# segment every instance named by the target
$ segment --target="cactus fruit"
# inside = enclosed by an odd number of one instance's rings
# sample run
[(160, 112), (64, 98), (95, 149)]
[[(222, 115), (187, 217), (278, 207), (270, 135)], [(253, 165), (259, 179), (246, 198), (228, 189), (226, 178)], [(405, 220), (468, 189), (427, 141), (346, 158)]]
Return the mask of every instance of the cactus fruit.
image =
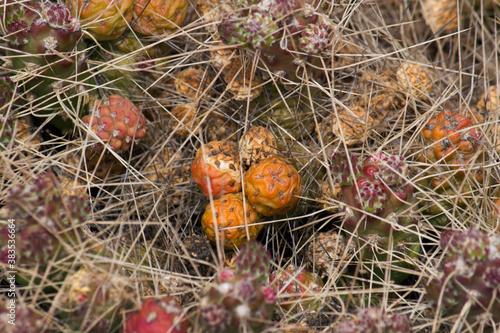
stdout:
[(199, 148), (197, 152), (191, 168), (191, 174), (194, 182), (197, 183), (203, 195), (208, 198), (212, 197), (216, 199), (227, 193), (234, 193), (240, 191), (242, 187), (241, 183), (240, 166), (235, 147), (229, 142), (223, 141), (210, 142)]
[(332, 40), (336, 39), (333, 32), (333, 24), (312, 1), (304, 0), (292, 0), (288, 1), (273, 0), (269, 1), (253, 1), (253, 5), (243, 2), (233, 2), (234, 10), (237, 14), (231, 13), (219, 23), (218, 31), (224, 44), (235, 45), (242, 44), (260, 52), (260, 59), (264, 66), (270, 70), (277, 72), (292, 80), (302, 76), (304, 67), (308, 66), (308, 71), (313, 72), (313, 67), (306, 64), (320, 63), (319, 59), (327, 54), (331, 46)]
[(239, 146), (240, 156), (244, 164), (248, 166), (258, 163), (263, 159), (277, 154), (277, 145), (275, 136), (263, 127), (259, 126), (251, 126), (239, 141)]
[(20, 2), (9, 0), (3, 0), (1, 17), (4, 29), (3, 33), (9, 42), (9, 49), (7, 53), (11, 63), (11, 68), (18, 73), (24, 72), (30, 76), (22, 85), (25, 90), (29, 90), (37, 96), (46, 98), (54, 89), (53, 83), (61, 84), (61, 79), (70, 79), (82, 64), (78, 56), (77, 45), (81, 36), (80, 25), (71, 14), (68, 7), (60, 3), (54, 4), (47, 1), (28, 1)]
[(411, 333), (413, 330), (412, 324), (407, 315), (396, 313), (388, 314), (384, 309), (371, 308), (363, 309), (357, 311), (356, 316), (356, 320), (343, 321), (338, 327), (336, 332), (341, 333), (378, 333), (382, 332), (387, 333)]
[(235, 194), (227, 194), (218, 199), (213, 201), (213, 212), (212, 209), (212, 204), (208, 204), (201, 220), (203, 230), (211, 242), (215, 244), (220, 240), (226, 249), (232, 249), (239, 247), (250, 239), (256, 239), (259, 233), (263, 229), (263, 224), (259, 223), (260, 216), (251, 206), (248, 201), (244, 202), (242, 192)]
[[(465, 232), (446, 229), (441, 236), (440, 245), (446, 255), (444, 262), (442, 275), (431, 280), (427, 287), (427, 296), (434, 306), (439, 307), (447, 315), (459, 315), (471, 325), (476, 322), (486, 319), (486, 327), (495, 322), (496, 328), (500, 322), (500, 300), (497, 295), (499, 291), (500, 281), (500, 237), (496, 235), (489, 236), (476, 229), (471, 229)], [(465, 313), (464, 307), (469, 307)]]
[(251, 166), (249, 170), (245, 173), (244, 182), (245, 186), (244, 190), (249, 202), (256, 211), (265, 216), (279, 215), (284, 214), (291, 210), (297, 203), (302, 192), (301, 178), (294, 166), (287, 160), (283, 158), (273, 157), (267, 157), (258, 163)]
[(267, 325), (271, 318), (276, 300), (276, 294), (273, 289), (265, 285), (269, 276), (270, 260), (269, 254), (261, 244), (251, 241), (243, 246), (239, 254), (235, 259), (235, 271), (225, 270), (219, 273), (215, 284), (206, 289), (200, 302), (201, 318), (201, 323), (204, 332), (230, 333), (245, 332), (261, 332)]
[(67, 277), (64, 283), (63, 292), (60, 299), (62, 306), (57, 311), (57, 316), (70, 327), (76, 331), (89, 331), (99, 333), (109, 332), (116, 328), (120, 322), (119, 314), (131, 299), (131, 290), (128, 288), (126, 279), (111, 274), (107, 272), (97, 272), (88, 268), (81, 268), (81, 269)]
[(174, 1), (168, 0), (136, 0), (134, 12), (134, 21), (132, 28), (137, 32), (144, 35), (148, 35), (157, 36), (171, 32), (177, 29), (184, 24), (188, 15), (190, 4), (189, 0), (178, 0)]
[(298, 269), (291, 265), (284, 270), (280, 271), (275, 271), (270, 278), (270, 284), (278, 290), (278, 303), (285, 311), (302, 312), (309, 310), (318, 310), (320, 303), (314, 298), (314, 294), (320, 293), (323, 287), (323, 282), (321, 278), (315, 274), (307, 271), (305, 268)]
[[(83, 122), (90, 126), (92, 130), (109, 148), (119, 152), (124, 152), (129, 150), (132, 145), (133, 139), (137, 140), (144, 137), (146, 133), (146, 122), (144, 117), (136, 106), (127, 99), (118, 95), (112, 95), (95, 105), (91, 114), (82, 118)], [(103, 151), (103, 146), (99, 143), (93, 145), (94, 151)]]
[(134, 0), (126, 0), (122, 1), (114, 0), (66, 0), (73, 16), (79, 19), (84, 28), (90, 33), (92, 37), (99, 41), (104, 41), (116, 39), (124, 33), (132, 19), (134, 7)]
[[(347, 204), (347, 215), (342, 227), (351, 233), (356, 233), (362, 241), (370, 245), (364, 248), (363, 255), (364, 259), (371, 260), (375, 254), (379, 260), (385, 260), (387, 253), (381, 253), (380, 249), (389, 250), (393, 249), (402, 251), (412, 257), (420, 250), (416, 244), (410, 251), (407, 247), (406, 243), (415, 241), (414, 234), (406, 230), (402, 230), (400, 227), (408, 228), (415, 224), (416, 220), (411, 216), (410, 211), (413, 201), (413, 194), (414, 188), (407, 179), (409, 169), (403, 157), (394, 155), (386, 155), (382, 153), (377, 153), (365, 159), (363, 163), (359, 163), (356, 157), (340, 153), (333, 154), (331, 167), (334, 177), (341, 180), (343, 201)], [(399, 276), (394, 272), (393, 279), (405, 278), (404, 274)], [(392, 226), (393, 223), (401, 226), (396, 228)]]
[(123, 333), (158, 333), (162, 332), (181, 333), (187, 333), (190, 325), (178, 301), (172, 297), (163, 297), (159, 298), (147, 298), (142, 304), (141, 309), (128, 315), (124, 326)]
[[(422, 135), (426, 142), (428, 148), (418, 153), (417, 158), (419, 162), (427, 164), (428, 169), (425, 176), (418, 182), (424, 187), (430, 188), (440, 196), (432, 201), (425, 209), (434, 223), (441, 225), (447, 224), (448, 220), (442, 213), (443, 208), (455, 209), (450, 206), (460, 206), (465, 203), (461, 197), (469, 196), (477, 189), (484, 186), (485, 180), (482, 169), (472, 168), (473, 164), (482, 161), (485, 150), (481, 140), (481, 134), (476, 128), (476, 120), (471, 116), (467, 117), (458, 113), (447, 110), (443, 110), (434, 118), (430, 119), (422, 131)], [(445, 195), (449, 194), (455, 196), (457, 191), (463, 194), (453, 205), (441, 199)]]
[[(68, 255), (63, 246), (76, 245), (80, 238), (81, 231), (79, 226), (84, 222), (90, 209), (84, 198), (75, 196), (69, 197), (62, 197), (56, 177), (49, 173), (35, 179), (33, 184), (19, 184), (12, 187), (6, 199), (6, 204), (11, 216), (15, 216), (15, 222), (3, 225), (0, 230), (0, 261), (9, 264), (9, 258), (8, 240), (12, 227), (16, 228), (15, 238), (16, 250), (16, 266), (21, 268), (27, 272), (36, 267), (39, 272), (44, 272), (51, 261)], [(18, 273), (18, 278), (23, 278), (24, 271)]]

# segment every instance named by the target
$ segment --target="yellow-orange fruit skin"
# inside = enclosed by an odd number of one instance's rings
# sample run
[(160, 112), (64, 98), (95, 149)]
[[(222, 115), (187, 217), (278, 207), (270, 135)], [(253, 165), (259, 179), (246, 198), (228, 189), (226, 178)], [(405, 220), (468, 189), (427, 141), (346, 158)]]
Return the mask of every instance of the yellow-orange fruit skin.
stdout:
[(248, 200), (259, 213), (265, 216), (279, 215), (284, 214), (291, 210), (297, 203), (302, 192), (301, 179), (299, 174), (295, 167), (285, 159), (277, 157), (269, 157), (262, 160), (260, 163), (252, 165), (245, 175), (244, 180), (244, 190)]
[(82, 21), (82, 25), (87, 28), (90, 33), (96, 40), (101, 41), (114, 40), (121, 36), (125, 31), (132, 19), (134, 7), (134, 0), (67, 0), (68, 4), (71, 10), (73, 16)]
[[(204, 232), (212, 243), (216, 244), (217, 240), (221, 241), (224, 245), (224, 249), (233, 249), (242, 245), (250, 239), (256, 239), (259, 233), (263, 229), (263, 224), (258, 223), (260, 216), (247, 201), (244, 204), (242, 192), (235, 194), (227, 194), (217, 200), (213, 200), (213, 212), (212, 205), (208, 204), (201, 220), (202, 228)], [(247, 236), (247, 229), (248, 233), (249, 239)]]
[(188, 13), (189, 5), (189, 0), (136, 0), (134, 15), (135, 23), (132, 27), (138, 33), (145, 35), (159, 35), (170, 32), (183, 25), (184, 22)]
[(205, 197), (210, 198), (211, 196), (216, 199), (220, 198), (223, 194), (239, 192), (242, 188), (239, 164), (236, 158), (236, 149), (231, 143), (223, 141), (216, 141), (205, 144), (205, 149), (200, 148), (197, 152), (191, 168), (191, 174), (194, 182), (197, 183), (200, 190)]

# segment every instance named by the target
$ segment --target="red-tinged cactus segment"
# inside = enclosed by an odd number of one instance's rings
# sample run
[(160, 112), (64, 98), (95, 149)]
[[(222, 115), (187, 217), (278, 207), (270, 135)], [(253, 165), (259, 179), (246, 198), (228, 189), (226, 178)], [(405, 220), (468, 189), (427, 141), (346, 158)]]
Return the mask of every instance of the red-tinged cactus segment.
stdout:
[(5, 114), (5, 110), (3, 109), (4, 105), (5, 105), (9, 104), (15, 92), (15, 83), (8, 77), (0, 77), (0, 115), (1, 115)]
[(302, 192), (301, 178), (294, 166), (286, 159), (275, 157), (269, 157), (256, 164), (252, 165), (246, 173), (244, 178), (245, 188), (244, 190), (249, 202), (255, 207), (255, 210), (265, 216), (279, 215), (284, 214), (291, 210), (297, 203)]
[(226, 17), (221, 20), (218, 27), (222, 42), (229, 45), (234, 45), (238, 44), (247, 43), (248, 41), (245, 35), (245, 31), (244, 26), (245, 22), (245, 18), (237, 14), (233, 13)]
[[(92, 114), (83, 117), (82, 121), (91, 127), (92, 131), (112, 149), (118, 152), (124, 152), (129, 150), (134, 139), (137, 140), (143, 138), (146, 133), (146, 122), (144, 117), (136, 106), (127, 99), (117, 95), (111, 95), (108, 99), (104, 100), (97, 104)], [(103, 148), (101, 144), (95, 144), (93, 149), (100, 152)]]
[[(391, 223), (396, 223), (401, 226), (408, 227), (417, 222), (411, 216), (410, 212), (413, 201), (414, 188), (407, 179), (409, 169), (402, 156), (386, 155), (378, 153), (366, 158), (362, 163), (358, 163), (357, 159), (351, 155), (337, 154), (333, 155), (331, 168), (334, 178), (343, 180), (341, 190), (343, 200), (347, 205), (347, 217), (342, 226), (351, 233), (355, 232), (362, 240), (370, 244), (364, 252), (363, 257), (368, 260), (373, 258), (375, 252), (380, 254), (381, 250), (371, 251), (377, 247), (384, 249), (397, 249), (410, 252), (414, 256), (420, 249), (416, 246), (410, 251), (404, 248), (398, 249), (404, 243), (413, 241), (414, 235), (394, 228)], [(345, 177), (350, 174), (351, 165), (355, 172), (354, 176)], [(378, 259), (383, 260), (387, 255), (377, 254)], [(389, 243), (391, 236), (393, 243)], [(350, 167), (347, 162), (352, 162)]]
[(43, 271), (47, 264), (57, 255), (58, 258), (67, 254), (60, 248), (64, 243), (73, 244), (78, 241), (80, 232), (79, 227), (85, 220), (90, 210), (86, 200), (82, 197), (62, 197), (57, 180), (53, 174), (46, 174), (38, 177), (33, 184), (20, 184), (13, 187), (6, 198), (6, 205), (11, 215), (16, 217), (14, 223), (3, 224), (0, 230), (0, 256), (3, 263), (8, 263), (10, 258), (8, 248), (9, 240), (12, 236), (12, 228), (15, 227), (16, 253), (16, 264), (23, 268), (38, 267), (39, 271)]
[(472, 325), (487, 315), (497, 326), (500, 322), (500, 299), (493, 296), (500, 292), (500, 237), (496, 235), (489, 236), (476, 229), (472, 229), (465, 232), (447, 230), (443, 232), (440, 244), (446, 256), (444, 262), (442, 276), (431, 280), (427, 288), (427, 297), (436, 308), (441, 301), (440, 309), (447, 315), (456, 315), (461, 314), (464, 306), (471, 307), (466, 313), (466, 320)]
[(276, 40), (276, 36), (275, 34), (278, 29), (278, 27), (273, 18), (270, 14), (266, 12), (254, 11), (249, 14), (244, 22), (245, 28), (244, 38), (255, 48), (263, 48), (270, 47)]
[(219, 199), (213, 201), (213, 208), (212, 204), (208, 204), (201, 220), (203, 230), (211, 242), (215, 244), (220, 240), (226, 249), (233, 249), (246, 243), (249, 239), (256, 239), (263, 226), (259, 221), (261, 216), (251, 207), (247, 200), (244, 204), (242, 192), (235, 194), (227, 194)]
[[(227, 333), (252, 332), (260, 332), (266, 327), (272, 316), (276, 300), (276, 294), (273, 289), (265, 285), (267, 274), (261, 271), (260, 267), (270, 267), (270, 258), (263, 246), (255, 242), (250, 242), (235, 259), (236, 272), (225, 270), (219, 273), (215, 284), (207, 288), (204, 292), (200, 304), (202, 332)], [(257, 272), (247, 273), (245, 272), (253, 267), (257, 268)], [(256, 257), (251, 250), (257, 250)]]
[(266, 281), (269, 276), (270, 270), (270, 262), (271, 258), (269, 252), (265, 249), (263, 245), (256, 241), (249, 241), (248, 243), (242, 246), (238, 255), (235, 260), (235, 270), (237, 274), (241, 275), (245, 275), (249, 274), (254, 276), (255, 279), (259, 280)]
[(227, 44), (233, 45), (242, 43), (260, 51), (260, 59), (267, 68), (291, 79), (302, 76), (304, 66), (312, 73), (312, 67), (307, 64), (320, 65), (320, 57), (325, 57), (333, 38), (333, 23), (328, 20), (319, 7), (315, 5), (314, 1), (304, 0), (274, 0), (266, 1), (255, 0), (253, 5), (249, 6), (247, 1), (233, 1), (234, 8), (238, 15), (238, 19), (234, 19), (234, 14), (229, 14), (228, 18), (222, 20), (218, 30), (222, 41)]
[(173, 333), (186, 333), (190, 327), (189, 322), (185, 316), (184, 312), (179, 303), (175, 298), (169, 297), (163, 297), (161, 298), (149, 298), (144, 301), (140, 310), (132, 313), (127, 317), (123, 331), (123, 333), (162, 333), (166, 332)]
[(73, 16), (81, 20), (85, 28), (87, 28), (93, 38), (99, 41), (112, 40), (121, 36), (125, 31), (132, 19), (133, 12), (135, 1), (133, 0), (66, 0), (71, 10)]
[(241, 183), (240, 166), (235, 146), (231, 143), (226, 141), (214, 141), (206, 144), (198, 149), (191, 168), (191, 174), (194, 182), (197, 183), (203, 195), (208, 198), (219, 198), (223, 195), (229, 193), (234, 193), (240, 191), (242, 187)]
[(76, 56), (77, 45), (81, 36), (80, 25), (72, 16), (68, 7), (60, 3), (56, 4), (46, 1), (28, 1), (20, 2), (8, 0), (2, 0), (2, 11), (0, 15), (3, 22), (4, 33), (7, 37), (10, 48), (8, 52), (9, 58), (12, 62), (12, 69), (19, 71), (27, 71), (39, 77), (31, 79), (25, 83), (26, 88), (33, 88), (32, 92), (39, 96), (52, 92), (51, 83), (57, 82), (57, 78), (67, 78), (74, 74), (77, 68), (81, 63)]
[(371, 308), (359, 310), (356, 314), (356, 320), (352, 320), (346, 321), (340, 324), (337, 330), (338, 333), (378, 333), (382, 332), (387, 333), (409, 333), (413, 332), (412, 322), (410, 320), (407, 315), (396, 313), (388, 314), (384, 309)]
[(331, 171), (332, 169), (332, 176), (336, 182), (342, 185), (349, 185), (353, 184), (353, 180), (359, 176), (361, 172), (361, 164), (358, 159), (357, 155), (348, 154), (341, 152), (337, 152), (332, 155)]
[(318, 310), (319, 302), (314, 299), (314, 295), (322, 291), (323, 286), (323, 282), (321, 278), (315, 274), (309, 272), (303, 268), (301, 269), (297, 269), (291, 265), (282, 271), (277, 271), (272, 274), (270, 278), (270, 284), (276, 288), (278, 292), (278, 304), (286, 311), (301, 312), (305, 310)]

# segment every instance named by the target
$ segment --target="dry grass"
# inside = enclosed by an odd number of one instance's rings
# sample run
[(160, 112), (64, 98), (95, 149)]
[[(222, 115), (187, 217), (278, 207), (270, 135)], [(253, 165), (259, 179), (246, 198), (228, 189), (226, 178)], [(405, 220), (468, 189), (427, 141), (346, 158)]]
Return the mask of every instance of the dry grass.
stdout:
[[(283, 155), (294, 160), (303, 179), (304, 193), (299, 205), (285, 216), (267, 219), (258, 240), (271, 252), (273, 271), (292, 265), (317, 269), (306, 257), (308, 247), (317, 234), (331, 230), (342, 231), (345, 215), (341, 201), (321, 188), (335, 185), (328, 167), (331, 153), (348, 150), (363, 158), (378, 152), (405, 156), (412, 169), (408, 180), (416, 187), (414, 206), (401, 214), (412, 214), (418, 221), (415, 228), (408, 229), (422, 245), (422, 251), (416, 257), (391, 249), (387, 261), (361, 264), (358, 250), (353, 257), (333, 263), (325, 273), (323, 291), (309, 296), (320, 302), (327, 320), (318, 326), (306, 325), (316, 315), (306, 312), (295, 314), (277, 310), (268, 331), (283, 331), (300, 326), (310, 331), (329, 332), (359, 309), (372, 305), (409, 315), (417, 332), (477, 332), (459, 316), (447, 317), (429, 307), (425, 294), (426, 282), (439, 274), (443, 258), (438, 244), (443, 226), (436, 225), (424, 209), (431, 204), (443, 205), (448, 227), (463, 230), (474, 227), (490, 234), (499, 233), (500, 227), (493, 206), (498, 193), (498, 108), (493, 113), (477, 109), (476, 104), (489, 86), (500, 83), (499, 6), (487, 9), (473, 1), (459, 1), (458, 20), (462, 23), (452, 31), (432, 31), (423, 18), (421, 1), (334, 1), (330, 15), (337, 24), (343, 41), (347, 46), (321, 64), (322, 75), (284, 84), (277, 75), (257, 63), (257, 54), (239, 48), (235, 54), (248, 60), (241, 70), (260, 79), (263, 91), (256, 100), (235, 101), (222, 72), (213, 61), (213, 51), (222, 49), (213, 30), (218, 21), (205, 21), (198, 12), (192, 22), (167, 36), (139, 37), (130, 29), (123, 38), (137, 40), (144, 46), (124, 55), (111, 44), (87, 40), (80, 55), (88, 57), (85, 77), (67, 79), (82, 88), (77, 104), (64, 103), (75, 92), (55, 91), (53, 103), (46, 105), (47, 96), (33, 100), (27, 93), (17, 95), (7, 109), (12, 119), (28, 121), (31, 129), (9, 149), (0, 151), (2, 185), (0, 200), (5, 201), (12, 186), (31, 181), (40, 173), (52, 171), (61, 176), (66, 190), (85, 195), (91, 206), (85, 235), (62, 262), (54, 262), (54, 266), (69, 270), (68, 276), (81, 268), (114, 276), (114, 285), (125, 285), (123, 297), (132, 309), (146, 295), (170, 295), (178, 298), (188, 313), (195, 319), (200, 292), (212, 281), (214, 273), (225, 266), (234, 254), (214, 245), (209, 250), (209, 261), (194, 257), (184, 241), (193, 235), (202, 235), (200, 218), (209, 200), (203, 197), (191, 179), (189, 169), (197, 149), (204, 143), (216, 139), (236, 142), (250, 126), (259, 125), (274, 133)], [(421, 180), (436, 174), (447, 176), (454, 174), (442, 162), (424, 163), (415, 160), (419, 153), (428, 148), (420, 133), (427, 122), (443, 109), (457, 110), (467, 115), (485, 117), (477, 125), (485, 155), (473, 165), (484, 174), (483, 184), (471, 184), (471, 190), (464, 193), (458, 190), (442, 193), (424, 185)], [(97, 139), (79, 118), (86, 111), (84, 101), (87, 96), (107, 96), (112, 94), (124, 95), (140, 108), (147, 119), (148, 136), (123, 155), (107, 150), (106, 155), (91, 157), (83, 152)], [(71, 332), (64, 319), (56, 317), (69, 281), (43, 279), (18, 288), (18, 297), (44, 315), (47, 330)], [(357, 138), (358, 144), (347, 148), (346, 140), (329, 132), (323, 120), (338, 117), (355, 105), (361, 105), (381, 121), (367, 127)], [(194, 66), (214, 79), (194, 97), (177, 94), (172, 83), (179, 71)], [(428, 91), (406, 90), (395, 75), (398, 68), (407, 63), (421, 65), (428, 73), (433, 88)], [(196, 121), (188, 130), (172, 113), (173, 106), (196, 103)], [(74, 123), (74, 128), (65, 134), (51, 124), (54, 110)], [(404, 281), (395, 284), (388, 273), (380, 278), (375, 277), (381, 266), (410, 274)], [(15, 75), (17, 85), (23, 85), (25, 74), (2, 66), (3, 75)], [(140, 55), (152, 50), (157, 54), (152, 68), (150, 60), (140, 60)], [(1, 39), (0, 51), (6, 60), (7, 42)], [(88, 254), (97, 243), (108, 250)], [(411, 264), (406, 268), (393, 265), (396, 259)], [(357, 235), (345, 233), (349, 241), (357, 243)], [(91, 165), (100, 159), (100, 170)], [(137, 68), (143, 62), (146, 68)]]

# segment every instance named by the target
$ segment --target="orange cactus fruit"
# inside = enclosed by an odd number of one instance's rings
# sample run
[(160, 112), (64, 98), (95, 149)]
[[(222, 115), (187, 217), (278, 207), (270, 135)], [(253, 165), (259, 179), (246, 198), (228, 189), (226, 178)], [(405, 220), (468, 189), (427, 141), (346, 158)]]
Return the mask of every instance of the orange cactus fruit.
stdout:
[(214, 141), (206, 144), (198, 149), (191, 168), (191, 174), (194, 182), (197, 183), (203, 195), (208, 198), (212, 197), (216, 199), (227, 193), (233, 193), (241, 191), (242, 186), (241, 182), (240, 165), (235, 146), (229, 142), (225, 141)]
[(131, 27), (137, 32), (144, 35), (161, 35), (172, 31), (182, 26), (187, 16), (190, 4), (190, 0), (137, 0), (136, 2), (134, 14), (135, 24)]
[[(133, 16), (134, 4), (134, 0), (67, 0), (73, 16), (77, 18), (81, 21), (82, 25), (96, 40), (101, 41), (114, 40), (121, 36), (125, 31)], [(91, 36), (85, 35), (88, 39)]]
[(252, 207), (247, 201), (243, 203), (243, 195), (241, 192), (236, 194), (227, 194), (217, 200), (213, 200), (213, 211), (212, 204), (208, 204), (201, 220), (203, 230), (211, 242), (215, 245), (219, 240), (223, 244), (225, 249), (233, 249), (241, 246), (251, 239), (256, 239), (259, 233), (263, 229), (263, 224), (258, 223), (260, 219), (260, 215)]
[(469, 155), (474, 153), (478, 150), (480, 135), (473, 126), (472, 128), (473, 123), (471, 119), (449, 110), (444, 110), (438, 114), (436, 118), (431, 119), (423, 129), (422, 133), (425, 139), (434, 143), (432, 149), (432, 154), (427, 153), (425, 156), (433, 161), (437, 161), (443, 159), (447, 162), (455, 161), (456, 153), (463, 155)]
[[(91, 114), (83, 117), (82, 121), (91, 127), (92, 131), (112, 149), (118, 152), (124, 152), (129, 150), (134, 139), (142, 139), (146, 133), (146, 120), (139, 110), (132, 102), (125, 98), (118, 95), (111, 95), (106, 99), (101, 101), (94, 106), (94, 110)], [(97, 144), (93, 146), (95, 151), (103, 151), (102, 145)]]
[(267, 157), (259, 163), (252, 165), (245, 175), (244, 180), (245, 187), (244, 190), (248, 200), (258, 212), (265, 216), (279, 215), (284, 214), (291, 210), (297, 203), (302, 192), (301, 179), (299, 173), (295, 168), (288, 160), (277, 157)]

